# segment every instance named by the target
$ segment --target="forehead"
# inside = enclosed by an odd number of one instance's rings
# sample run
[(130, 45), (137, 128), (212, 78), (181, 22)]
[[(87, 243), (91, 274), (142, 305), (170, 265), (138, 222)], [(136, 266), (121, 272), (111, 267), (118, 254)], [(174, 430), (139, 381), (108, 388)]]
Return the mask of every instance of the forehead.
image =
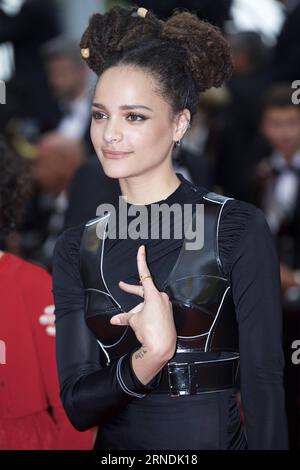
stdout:
[(94, 101), (100, 102), (109, 107), (119, 107), (120, 105), (127, 104), (129, 105), (138, 103), (149, 107), (162, 106), (167, 106), (166, 102), (158, 91), (158, 84), (154, 77), (149, 73), (141, 68), (129, 66), (115, 66), (106, 70), (100, 77), (97, 84), (95, 92)]
[(273, 119), (280, 120), (292, 118), (300, 118), (300, 107), (294, 106), (296, 105), (290, 104), (292, 105), (282, 106), (272, 106), (266, 109), (264, 114), (266, 119)]
[(79, 63), (76, 63), (71, 57), (64, 55), (56, 55), (48, 58), (47, 63), (48, 68), (58, 68), (56, 67), (63, 68), (80, 68), (80, 67)]

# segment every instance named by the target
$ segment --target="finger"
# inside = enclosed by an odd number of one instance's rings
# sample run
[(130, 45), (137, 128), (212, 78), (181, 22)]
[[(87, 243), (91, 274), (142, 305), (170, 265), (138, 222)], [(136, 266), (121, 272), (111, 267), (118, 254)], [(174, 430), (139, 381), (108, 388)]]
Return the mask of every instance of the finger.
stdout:
[(50, 336), (55, 336), (56, 332), (56, 331), (55, 327), (51, 326), (47, 326), (46, 329), (46, 333)]
[(129, 321), (130, 319), (134, 314), (135, 313), (131, 313), (127, 312), (129, 313), (124, 313), (118, 314), (114, 316), (110, 319), (110, 323), (113, 325), (121, 326), (125, 326), (129, 325)]
[(55, 315), (51, 314), (47, 314), (45, 315), (41, 315), (39, 318), (39, 323), (42, 325), (54, 325), (55, 321)]
[(144, 302), (141, 302), (130, 310), (129, 313), (137, 313), (141, 311), (142, 310), (144, 306)]
[(144, 291), (143, 286), (134, 285), (127, 283), (123, 281), (120, 281), (119, 284), (120, 288), (125, 291), (141, 297), (145, 296), (144, 295)]
[(129, 312), (123, 313), (118, 314), (113, 316), (110, 320), (111, 324), (120, 326), (123, 325), (129, 325), (129, 321), (132, 316), (137, 313), (141, 311), (144, 306), (144, 302), (141, 302), (130, 310)]
[(55, 305), (49, 305), (45, 307), (44, 310), (44, 314), (49, 315), (55, 314), (54, 313), (55, 309)]
[[(146, 260), (146, 257), (145, 246), (143, 245), (139, 247), (137, 255), (137, 263), (138, 271), (140, 278), (144, 278), (147, 276), (151, 276)], [(156, 292), (157, 290), (153, 282), (151, 277), (147, 277), (147, 279), (142, 280), (142, 285), (144, 289), (144, 297), (146, 301), (147, 297), (155, 290)]]

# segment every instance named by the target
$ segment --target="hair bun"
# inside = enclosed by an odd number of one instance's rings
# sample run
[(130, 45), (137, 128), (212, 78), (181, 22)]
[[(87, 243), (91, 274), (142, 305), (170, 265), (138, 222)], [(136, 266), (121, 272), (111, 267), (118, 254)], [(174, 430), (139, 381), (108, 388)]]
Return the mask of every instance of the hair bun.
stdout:
[(139, 38), (143, 40), (148, 38), (159, 37), (161, 34), (163, 22), (157, 19), (149, 10), (144, 18), (137, 14), (137, 8), (123, 8), (119, 6), (115, 6), (104, 14), (95, 13), (90, 19), (89, 24), (82, 37), (80, 43), (81, 52), (89, 67), (98, 75), (102, 72), (105, 61), (111, 54), (136, 46)]
[(172, 16), (164, 24), (161, 36), (162, 38), (177, 41), (186, 49), (189, 64), (189, 68), (199, 91), (204, 91), (212, 87), (220, 87), (224, 81), (231, 76), (233, 67), (230, 48), (228, 43), (219, 28), (199, 19), (196, 15), (188, 12), (183, 12), (175, 11)]

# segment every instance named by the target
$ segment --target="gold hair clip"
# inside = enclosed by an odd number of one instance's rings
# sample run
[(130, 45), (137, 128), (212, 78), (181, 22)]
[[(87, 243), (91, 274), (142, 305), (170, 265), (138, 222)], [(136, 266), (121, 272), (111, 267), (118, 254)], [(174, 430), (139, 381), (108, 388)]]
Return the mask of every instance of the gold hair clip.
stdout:
[(89, 58), (90, 54), (90, 52), (89, 48), (83, 48), (82, 50), (81, 48), (81, 53), (82, 57), (86, 59)]
[(145, 18), (146, 15), (148, 11), (146, 8), (140, 7), (139, 9), (138, 7), (137, 14), (139, 16)]

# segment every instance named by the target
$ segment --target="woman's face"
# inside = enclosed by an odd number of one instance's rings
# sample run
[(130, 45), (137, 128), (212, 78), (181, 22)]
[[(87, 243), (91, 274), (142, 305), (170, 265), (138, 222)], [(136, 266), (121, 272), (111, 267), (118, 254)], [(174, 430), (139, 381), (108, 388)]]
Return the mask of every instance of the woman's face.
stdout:
[(95, 150), (107, 176), (114, 178), (124, 178), (141, 175), (154, 170), (159, 171), (166, 161), (171, 158), (173, 142), (179, 139), (177, 125), (178, 119), (172, 115), (172, 111), (170, 106), (157, 91), (157, 86), (154, 78), (141, 69), (128, 66), (115, 66), (106, 70), (101, 76), (98, 81), (93, 102), (92, 112), (91, 137)]

